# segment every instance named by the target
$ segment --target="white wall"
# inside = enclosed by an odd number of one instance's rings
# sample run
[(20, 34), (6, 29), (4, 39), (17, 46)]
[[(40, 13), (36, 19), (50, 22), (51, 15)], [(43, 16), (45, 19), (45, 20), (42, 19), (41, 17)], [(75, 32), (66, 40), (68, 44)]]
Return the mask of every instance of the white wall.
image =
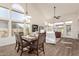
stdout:
[(73, 20), (73, 21), (71, 29), (71, 34), (73, 38), (77, 38), (78, 30), (78, 19), (77, 19)]
[(44, 23), (45, 19), (43, 15), (38, 8), (35, 7), (37, 6), (30, 4), (28, 6), (28, 12), (31, 17), (32, 15), (31, 24), (44, 25)]

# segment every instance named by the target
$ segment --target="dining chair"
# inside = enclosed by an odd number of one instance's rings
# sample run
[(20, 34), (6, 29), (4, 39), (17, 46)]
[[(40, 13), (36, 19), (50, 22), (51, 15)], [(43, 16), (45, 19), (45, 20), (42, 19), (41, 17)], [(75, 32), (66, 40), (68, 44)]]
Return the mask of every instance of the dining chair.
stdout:
[[(25, 40), (21, 37), (23, 35), (18, 33), (17, 33), (15, 34), (16, 38), (17, 44), (18, 47), (17, 52), (21, 51), (20, 57), (21, 55), (22, 57), (23, 52), (27, 51), (29, 48), (30, 43)], [(24, 48), (26, 48), (28, 49), (24, 51)]]
[(17, 43), (17, 35), (16, 37), (17, 33), (15, 32), (14, 31), (15, 39), (16, 39), (15, 48), (16, 49), (18, 44)]
[(35, 52), (38, 57), (39, 55), (39, 53), (43, 52), (44, 56), (45, 54), (44, 48), (44, 44), (46, 37), (46, 33), (39, 33), (37, 41), (33, 42), (30, 47), (33, 52), (35, 51), (37, 52)]
[[(19, 35), (22, 36), (25, 34), (23, 32), (19, 32)], [(17, 40), (16, 38), (16, 42), (15, 48), (16, 50), (18, 43), (17, 45)], [(16, 37), (17, 32), (14, 32), (15, 36)]]

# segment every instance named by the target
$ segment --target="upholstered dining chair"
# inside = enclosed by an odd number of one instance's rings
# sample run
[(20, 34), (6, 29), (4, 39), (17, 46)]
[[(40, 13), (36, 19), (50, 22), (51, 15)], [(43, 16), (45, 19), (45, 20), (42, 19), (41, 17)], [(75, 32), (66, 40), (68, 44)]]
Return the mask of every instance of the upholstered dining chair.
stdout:
[(15, 48), (16, 49), (18, 44), (17, 43), (17, 34), (18, 33), (14, 32), (15, 38), (16, 39)]
[(39, 53), (43, 52), (44, 56), (45, 55), (44, 46), (45, 39), (46, 37), (46, 33), (45, 32), (43, 33), (39, 33), (37, 41), (36, 41), (30, 45), (32, 46), (30, 47), (33, 52), (35, 52), (36, 56), (37, 55), (38, 57)]
[[(19, 32), (19, 35), (22, 36), (25, 34), (23, 32)], [(16, 38), (16, 42), (15, 49), (16, 49), (18, 44), (17, 43), (17, 38)], [(16, 37), (17, 32), (14, 32), (15, 36)]]
[(17, 40), (17, 44), (18, 48), (17, 51), (18, 53), (20, 49), (21, 53), (20, 56), (22, 56), (23, 52), (24, 52), (24, 48), (27, 48), (27, 50), (25, 50), (26, 52), (29, 48), (30, 43), (23, 39), (22, 40), (22, 36), (21, 38), (22, 34), (16, 33), (15, 32), (16, 42)]

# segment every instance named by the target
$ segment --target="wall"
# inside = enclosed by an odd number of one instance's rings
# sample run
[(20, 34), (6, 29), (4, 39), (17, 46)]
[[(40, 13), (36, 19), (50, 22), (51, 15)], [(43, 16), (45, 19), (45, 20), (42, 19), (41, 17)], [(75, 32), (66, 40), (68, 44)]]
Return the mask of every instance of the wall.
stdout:
[(72, 30), (73, 28), (72, 33), (73, 31), (72, 36), (73, 38), (75, 35), (75, 38), (78, 38), (79, 28), (79, 18), (77, 16), (77, 19), (73, 20), (73, 23)]
[(38, 8), (35, 7), (37, 6), (30, 4), (28, 6), (28, 12), (31, 17), (32, 15), (31, 24), (44, 25), (44, 23), (45, 19), (43, 15)]

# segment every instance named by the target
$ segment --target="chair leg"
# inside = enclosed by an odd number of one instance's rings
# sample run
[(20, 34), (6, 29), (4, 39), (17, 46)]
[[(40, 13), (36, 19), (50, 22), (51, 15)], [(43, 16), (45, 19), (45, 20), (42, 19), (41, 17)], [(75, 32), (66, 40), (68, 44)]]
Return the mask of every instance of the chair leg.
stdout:
[(23, 48), (22, 47), (20, 56), (22, 56), (23, 52)]
[(43, 46), (43, 54), (45, 55), (44, 47), (44, 43)]
[(37, 56), (39, 56), (38, 49), (37, 51)]
[(45, 52), (43, 47), (43, 53), (45, 56)]
[(20, 45), (18, 45), (17, 51), (18, 53), (20, 49)]
[(17, 41), (15, 47), (16, 50), (17, 45)]

